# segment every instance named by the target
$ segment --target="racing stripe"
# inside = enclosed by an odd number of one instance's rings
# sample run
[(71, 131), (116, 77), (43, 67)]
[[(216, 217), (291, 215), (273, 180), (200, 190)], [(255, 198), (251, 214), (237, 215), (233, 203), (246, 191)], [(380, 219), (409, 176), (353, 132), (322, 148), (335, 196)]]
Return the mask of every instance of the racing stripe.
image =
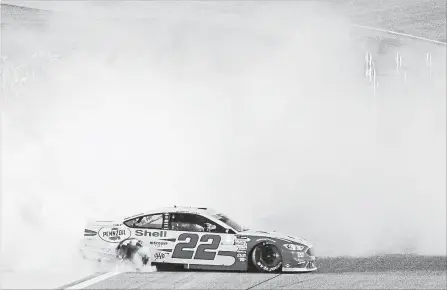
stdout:
[(218, 255), (223, 256), (227, 256), (232, 257), (236, 259), (237, 255), (236, 255), (237, 253), (233, 251), (220, 251), (219, 250)]

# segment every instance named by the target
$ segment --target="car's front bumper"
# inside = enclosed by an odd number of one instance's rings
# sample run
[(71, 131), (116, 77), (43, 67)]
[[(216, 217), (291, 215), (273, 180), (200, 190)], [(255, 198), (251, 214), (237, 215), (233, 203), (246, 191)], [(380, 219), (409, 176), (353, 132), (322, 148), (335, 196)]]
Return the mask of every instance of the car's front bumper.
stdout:
[(292, 252), (284, 262), (282, 269), (283, 272), (311, 272), (317, 270), (316, 263), (316, 258), (314, 255), (313, 249), (311, 250), (307, 249), (305, 253)]
[(293, 265), (287, 264), (282, 267), (282, 271), (285, 272), (312, 272), (317, 270), (318, 269), (316, 266), (315, 261), (306, 261), (297, 265)]

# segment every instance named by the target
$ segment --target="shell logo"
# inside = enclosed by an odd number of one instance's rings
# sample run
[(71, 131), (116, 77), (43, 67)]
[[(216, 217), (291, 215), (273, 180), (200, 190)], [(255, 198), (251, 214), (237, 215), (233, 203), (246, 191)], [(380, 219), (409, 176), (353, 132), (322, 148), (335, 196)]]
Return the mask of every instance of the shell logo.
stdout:
[(130, 237), (131, 235), (131, 231), (125, 228), (120, 228), (114, 227), (112, 228), (104, 227), (99, 230), (98, 234), (101, 239), (107, 242), (112, 243), (118, 243)]

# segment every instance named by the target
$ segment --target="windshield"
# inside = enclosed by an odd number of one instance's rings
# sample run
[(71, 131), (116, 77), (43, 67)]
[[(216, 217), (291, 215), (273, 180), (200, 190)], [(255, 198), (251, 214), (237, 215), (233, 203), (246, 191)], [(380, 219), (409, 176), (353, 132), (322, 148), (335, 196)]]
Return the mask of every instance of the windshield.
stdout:
[(239, 232), (243, 231), (248, 230), (237, 223), (228, 217), (223, 214), (216, 214), (215, 216), (216, 218), (224, 223), (234, 229), (238, 232)]

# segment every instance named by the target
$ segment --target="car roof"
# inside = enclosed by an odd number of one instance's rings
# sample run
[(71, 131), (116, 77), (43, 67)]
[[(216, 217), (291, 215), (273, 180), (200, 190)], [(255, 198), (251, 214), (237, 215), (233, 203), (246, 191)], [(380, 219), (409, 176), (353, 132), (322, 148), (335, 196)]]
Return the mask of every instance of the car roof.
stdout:
[(173, 213), (182, 213), (201, 214), (207, 216), (213, 216), (217, 214), (218, 214), (218, 212), (211, 208), (201, 207), (197, 207), (175, 206), (171, 206), (173, 207), (168, 207), (158, 208), (142, 213), (137, 214), (132, 216), (126, 217), (123, 219), (126, 220), (131, 219), (139, 216), (160, 213), (168, 212)]

